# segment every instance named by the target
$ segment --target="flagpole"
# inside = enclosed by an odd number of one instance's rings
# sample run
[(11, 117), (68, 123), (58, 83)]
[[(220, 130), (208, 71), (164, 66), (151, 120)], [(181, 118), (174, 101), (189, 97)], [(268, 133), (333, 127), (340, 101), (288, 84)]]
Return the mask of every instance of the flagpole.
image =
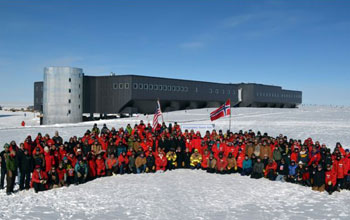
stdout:
[(231, 107), (231, 101), (230, 104), (230, 110), (229, 123), (229, 132), (231, 132), (231, 116), (232, 112)]

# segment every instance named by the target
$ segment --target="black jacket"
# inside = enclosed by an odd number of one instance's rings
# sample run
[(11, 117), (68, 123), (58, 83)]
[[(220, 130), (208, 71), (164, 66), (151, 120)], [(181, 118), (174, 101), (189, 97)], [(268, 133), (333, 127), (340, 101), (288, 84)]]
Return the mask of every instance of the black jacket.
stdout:
[(313, 186), (319, 187), (325, 184), (325, 173), (322, 169), (321, 171), (317, 171), (314, 176)]
[(32, 156), (23, 154), (19, 160), (19, 168), (21, 173), (28, 173), (33, 171), (33, 165), (34, 165)]

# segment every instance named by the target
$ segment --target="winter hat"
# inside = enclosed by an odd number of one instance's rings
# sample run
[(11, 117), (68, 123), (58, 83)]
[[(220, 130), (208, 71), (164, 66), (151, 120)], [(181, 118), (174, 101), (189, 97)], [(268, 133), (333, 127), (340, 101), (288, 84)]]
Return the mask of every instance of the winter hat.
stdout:
[(36, 165), (35, 168), (36, 169), (41, 168), (40, 165)]
[(9, 148), (10, 145), (7, 143), (5, 143), (4, 148), (5, 150), (5, 148)]
[(64, 158), (63, 156), (63, 161), (67, 160), (69, 159), (65, 156)]

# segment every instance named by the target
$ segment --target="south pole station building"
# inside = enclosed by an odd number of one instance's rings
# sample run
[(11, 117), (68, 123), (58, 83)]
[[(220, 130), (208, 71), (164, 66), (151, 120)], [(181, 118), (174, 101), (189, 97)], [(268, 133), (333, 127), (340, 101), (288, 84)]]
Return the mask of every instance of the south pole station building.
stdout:
[(163, 112), (189, 109), (217, 107), (230, 98), (231, 104), (240, 107), (260, 107), (283, 108), (294, 108), (302, 103), (302, 92), (282, 89), (282, 87), (250, 83), (230, 84), (232, 83), (217, 83), (187, 80), (133, 75), (86, 76), (81, 68), (65, 67), (46, 67), (44, 70), (44, 82), (34, 82), (34, 109), (43, 113), (43, 124), (74, 123), (83, 121), (83, 114), (88, 114), (92, 117), (97, 113), (103, 116), (110, 114), (134, 113), (153, 114), (156, 108), (156, 100), (160, 100), (161, 107)]

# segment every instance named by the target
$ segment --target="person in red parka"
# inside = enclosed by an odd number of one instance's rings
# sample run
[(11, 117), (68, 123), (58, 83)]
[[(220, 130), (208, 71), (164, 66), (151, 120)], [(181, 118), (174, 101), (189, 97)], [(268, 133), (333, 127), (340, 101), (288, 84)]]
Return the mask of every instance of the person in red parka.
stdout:
[(50, 153), (50, 151), (48, 147), (46, 147), (44, 148), (45, 162), (45, 172), (47, 172), (47, 173), (51, 171), (52, 167), (53, 166), (55, 161), (53, 156)]
[(129, 161), (128, 157), (125, 152), (124, 150), (119, 156), (118, 159), (119, 172), (122, 176), (127, 170)]
[(341, 189), (345, 188), (344, 187), (344, 179), (347, 173), (347, 169), (346, 166), (347, 166), (345, 162), (344, 158), (341, 158), (341, 155), (338, 155), (336, 159), (333, 164), (334, 167), (335, 165), (335, 168), (337, 176), (337, 187)]
[(208, 150), (209, 149), (205, 149), (203, 154), (202, 157), (201, 167), (203, 170), (207, 170), (208, 166), (208, 163), (210, 154)]
[(326, 191), (330, 194), (332, 194), (335, 190), (336, 189), (337, 175), (336, 170), (329, 164), (327, 164), (327, 168), (326, 170), (325, 177)]
[(226, 173), (227, 161), (225, 157), (224, 159), (224, 154), (222, 151), (220, 154), (219, 152), (218, 158), (216, 163), (217, 169), (217, 173), (221, 174), (225, 174)]
[(163, 152), (159, 152), (159, 156), (157, 158), (155, 162), (156, 166), (156, 172), (164, 172), (166, 169), (167, 163), (167, 159), (164, 155)]
[(100, 177), (105, 176), (106, 172), (105, 162), (102, 156), (101, 155), (100, 153), (97, 157), (96, 162), (97, 173), (97, 177)]
[(91, 180), (95, 179), (97, 175), (97, 171), (96, 160), (95, 156), (91, 154), (89, 154), (88, 157), (88, 179)]
[(47, 176), (46, 172), (45, 172), (41, 169), (40, 165), (36, 165), (35, 169), (33, 172), (32, 177), (31, 184), (37, 194), (39, 191), (43, 191), (47, 189), (48, 188), (47, 185), (48, 176)]
[(273, 180), (273, 182), (276, 178), (277, 163), (271, 159), (270, 158), (267, 166), (266, 166), (264, 175), (266, 175), (264, 176), (270, 180)]
[(59, 186), (61, 187), (65, 185), (66, 185), (65, 181), (67, 177), (67, 172), (65, 168), (64, 169), (63, 164), (64, 163), (60, 162), (58, 167), (57, 170), (59, 182)]

